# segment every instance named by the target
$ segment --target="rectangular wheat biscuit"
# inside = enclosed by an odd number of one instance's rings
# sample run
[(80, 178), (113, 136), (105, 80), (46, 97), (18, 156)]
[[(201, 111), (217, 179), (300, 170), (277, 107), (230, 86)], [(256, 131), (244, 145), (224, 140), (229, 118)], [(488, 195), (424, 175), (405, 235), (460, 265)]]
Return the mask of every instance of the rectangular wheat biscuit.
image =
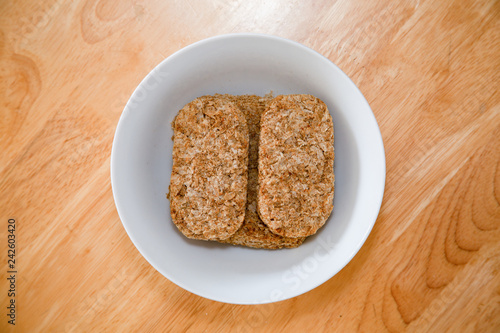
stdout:
[(226, 99), (209, 96), (202, 96), (189, 103), (180, 110), (173, 123), (174, 136), (173, 163), (169, 193), (171, 215), (174, 223), (185, 236), (196, 239), (213, 240), (221, 240), (229, 238), (240, 228), (245, 217), (248, 155), (248, 129), (245, 118), (239, 108)]
[(334, 182), (333, 164), (334, 160), (334, 139), (332, 118), (325, 104), (316, 97), (309, 95), (281, 95), (272, 100), (262, 116), (259, 150), (259, 161), (258, 165), (259, 175), (258, 209), (260, 217), (272, 232), (287, 237), (304, 237), (314, 234), (325, 223), (333, 208)]
[(240, 109), (246, 118), (249, 132), (248, 180), (247, 193), (247, 201), (245, 219), (241, 228), (231, 237), (220, 242), (257, 248), (273, 249), (297, 247), (302, 244), (305, 238), (293, 238), (283, 237), (272, 233), (266, 225), (261, 220), (257, 212), (258, 174), (258, 156), (260, 128), (260, 117), (273, 97), (269, 96), (261, 97), (253, 95), (243, 95), (239, 96), (227, 95), (216, 95), (216, 96), (225, 98), (235, 103)]

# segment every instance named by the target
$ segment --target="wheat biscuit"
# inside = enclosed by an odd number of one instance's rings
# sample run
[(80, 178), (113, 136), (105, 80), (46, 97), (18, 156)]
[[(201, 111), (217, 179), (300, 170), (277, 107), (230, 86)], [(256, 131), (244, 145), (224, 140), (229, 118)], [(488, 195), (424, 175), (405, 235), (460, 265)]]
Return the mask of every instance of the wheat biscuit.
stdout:
[(226, 99), (203, 95), (184, 106), (173, 121), (173, 163), (169, 193), (171, 215), (174, 223), (185, 236), (193, 239), (218, 240), (227, 239), (241, 227), (245, 214), (246, 200), (248, 153), (248, 130), (245, 118), (239, 108)]
[(258, 174), (258, 150), (260, 130), (260, 121), (262, 113), (272, 99), (272, 95), (267, 95), (263, 97), (252, 95), (242, 95), (238, 96), (228, 95), (214, 95), (221, 98), (225, 98), (235, 103), (243, 113), (247, 122), (249, 133), (248, 177), (246, 210), (244, 223), (236, 233), (229, 238), (220, 242), (250, 247), (267, 249), (292, 248), (301, 245), (305, 238), (290, 238), (277, 235), (270, 231), (268, 227), (261, 220), (257, 212)]
[(288, 237), (304, 237), (314, 234), (325, 223), (333, 208), (334, 182), (333, 164), (334, 160), (334, 138), (332, 118), (325, 104), (319, 99), (310, 95), (280, 95), (270, 102), (261, 119), (258, 168), (259, 172), (258, 212), (262, 220), (273, 233)]

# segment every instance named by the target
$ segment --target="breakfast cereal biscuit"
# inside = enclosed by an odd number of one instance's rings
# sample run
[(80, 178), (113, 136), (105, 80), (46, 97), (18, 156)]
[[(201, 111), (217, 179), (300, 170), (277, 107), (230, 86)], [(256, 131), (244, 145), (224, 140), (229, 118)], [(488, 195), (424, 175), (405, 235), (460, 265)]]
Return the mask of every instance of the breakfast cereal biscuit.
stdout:
[(202, 96), (184, 106), (179, 112), (172, 124), (174, 132), (173, 163), (169, 193), (171, 215), (174, 223), (185, 236), (193, 239), (218, 240), (227, 239), (241, 227), (245, 216), (248, 155), (248, 130), (245, 118), (241, 111), (230, 101), (211, 96)]
[(238, 96), (228, 95), (215, 95), (218, 97), (225, 98), (235, 103), (241, 110), (246, 118), (249, 131), (248, 181), (247, 190), (247, 201), (245, 219), (243, 224), (239, 230), (229, 238), (220, 242), (257, 248), (273, 249), (297, 247), (302, 244), (305, 238), (290, 238), (277, 235), (270, 231), (268, 227), (261, 220), (257, 212), (258, 174), (258, 150), (260, 130), (260, 121), (262, 113), (272, 99), (272, 95), (267, 95), (263, 97), (252, 95), (242, 95)]
[(314, 234), (325, 223), (333, 208), (334, 182), (333, 164), (334, 160), (334, 138), (332, 118), (325, 104), (319, 99), (310, 95), (279, 95), (271, 102), (261, 118), (261, 127), (258, 168), (259, 172), (258, 212), (263, 222), (276, 234), (288, 237), (304, 237)]

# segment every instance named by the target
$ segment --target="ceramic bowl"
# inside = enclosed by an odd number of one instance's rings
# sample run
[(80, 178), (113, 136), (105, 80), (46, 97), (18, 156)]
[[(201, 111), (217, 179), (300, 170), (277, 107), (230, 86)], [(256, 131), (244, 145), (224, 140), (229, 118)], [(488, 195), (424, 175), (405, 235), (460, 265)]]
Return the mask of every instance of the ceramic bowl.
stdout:
[[(206, 39), (188, 46), (169, 56), (148, 74), (133, 93), (120, 118), (113, 143), (111, 159), (111, 177), (114, 199), (122, 223), (135, 246), (150, 264), (173, 283), (199, 296), (222, 302), (241, 304), (259, 304), (284, 300), (304, 293), (322, 284), (341, 270), (355, 255), (364, 243), (374, 224), (382, 202), (385, 180), (385, 157), (382, 139), (376, 120), (365, 98), (349, 77), (325, 57), (305, 46), (293, 41), (273, 36), (257, 34), (229, 34)], [(325, 225), (296, 249), (264, 250), (186, 239), (172, 223), (169, 211), (169, 202), (166, 198), (172, 165), (172, 135), (171, 122), (184, 105), (199, 96), (218, 93), (263, 95), (272, 92), (276, 94), (312, 94), (325, 102), (333, 118), (335, 138), (335, 187), (334, 210)]]

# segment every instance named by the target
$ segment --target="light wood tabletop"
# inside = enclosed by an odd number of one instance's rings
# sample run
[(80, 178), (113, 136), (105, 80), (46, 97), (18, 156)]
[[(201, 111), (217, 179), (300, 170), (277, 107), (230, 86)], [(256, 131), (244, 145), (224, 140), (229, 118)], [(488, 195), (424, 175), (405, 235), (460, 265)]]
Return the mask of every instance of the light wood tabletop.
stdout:
[[(1, 293), (0, 332), (43, 332), (388, 332), (500, 332), (500, 1), (409, 0), (405, 1), (271, 1), (218, 0), (214, 1), (77, 0), (20, 1), (6, 0), (0, 2), (0, 220)], [(385, 193), (378, 219), (364, 246), (346, 267), (322, 285), (298, 297), (276, 303), (248, 306), (215, 302), (187, 292), (161, 275), (144, 259), (126, 234), (116, 211), (110, 183), (110, 152), (116, 126), (128, 98), (145, 75), (166, 57), (189, 44), (211, 36), (234, 32), (259, 32), (289, 38), (314, 49), (334, 62), (355, 82), (368, 101), (380, 126), (386, 153), (387, 173)]]

